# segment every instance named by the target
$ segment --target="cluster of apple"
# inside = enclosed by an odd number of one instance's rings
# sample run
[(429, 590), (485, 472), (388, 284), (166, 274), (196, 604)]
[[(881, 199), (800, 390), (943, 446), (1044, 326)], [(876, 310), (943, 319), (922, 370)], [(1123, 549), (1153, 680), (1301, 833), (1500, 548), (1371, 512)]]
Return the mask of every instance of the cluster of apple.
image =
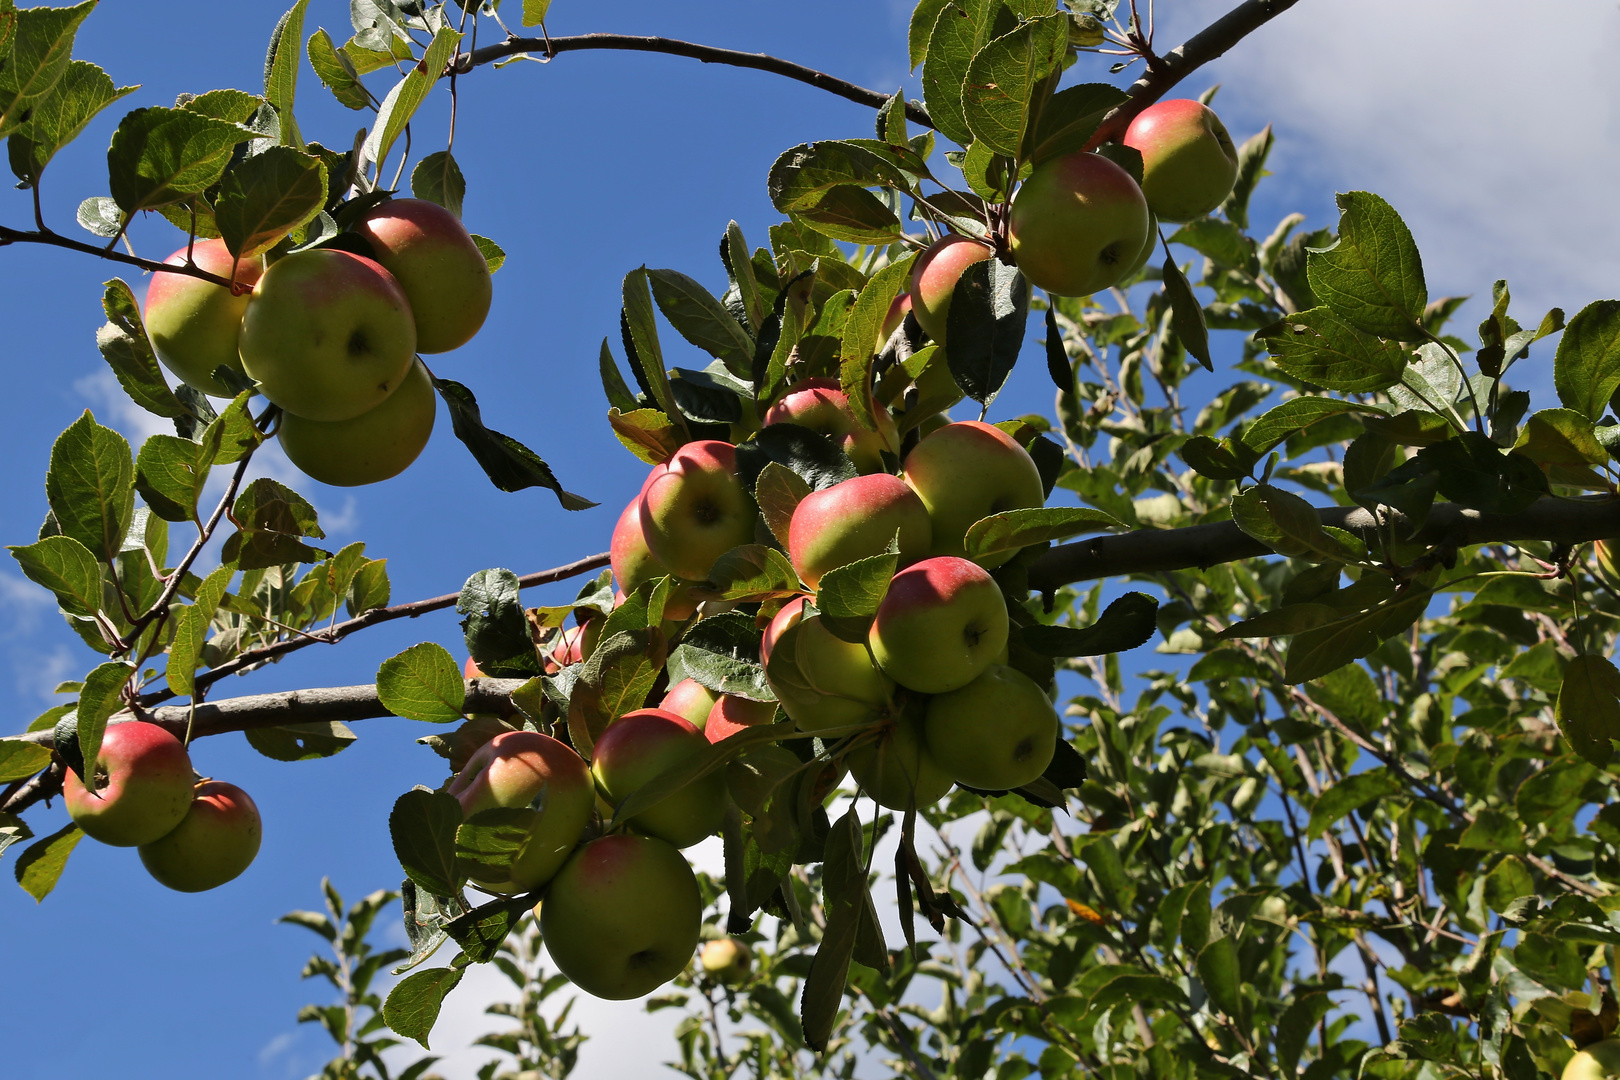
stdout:
[(142, 720), (113, 724), (107, 728), (96, 761), (85, 768), (96, 784), (93, 790), (71, 771), (64, 777), (63, 796), (70, 817), (87, 836), (112, 846), (137, 847), (144, 866), (158, 882), (177, 891), (198, 892), (218, 887), (242, 874), (256, 857), (262, 838), (261, 817), (252, 799), (237, 785), (210, 779), (198, 780), (184, 745), (163, 727)]
[(358, 236), (373, 258), (334, 246), (297, 251), (264, 264), (263, 258), (236, 260), (219, 239), (201, 240), (169, 257), (168, 264), (185, 265), (189, 257), (202, 270), (237, 282), (235, 290), (183, 274), (157, 273), (147, 290), (145, 323), (157, 356), (180, 379), (205, 393), (231, 398), (235, 391), (215, 374), (223, 367), (240, 373), (282, 411), (278, 440), (293, 463), (316, 480), (339, 486), (365, 485), (398, 475), (416, 459), (432, 432), (436, 405), (431, 376), (416, 354), (446, 352), (467, 343), (483, 325), (492, 300), (490, 274), (483, 254), (454, 213), (425, 199), (395, 198), (367, 210), (343, 238)]

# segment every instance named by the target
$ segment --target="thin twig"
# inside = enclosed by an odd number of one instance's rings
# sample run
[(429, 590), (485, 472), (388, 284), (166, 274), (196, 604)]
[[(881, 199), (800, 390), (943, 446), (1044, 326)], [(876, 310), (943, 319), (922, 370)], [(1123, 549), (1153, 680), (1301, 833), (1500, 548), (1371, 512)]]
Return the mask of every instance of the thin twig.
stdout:
[(39, 244), (63, 248), (91, 255), (111, 261), (134, 266), (152, 272), (172, 273), (195, 277), (231, 289), (234, 284), (225, 278), (207, 272), (192, 264), (169, 264), (122, 253), (76, 240), (47, 229), (28, 231), (0, 225), (0, 248), (12, 244)]

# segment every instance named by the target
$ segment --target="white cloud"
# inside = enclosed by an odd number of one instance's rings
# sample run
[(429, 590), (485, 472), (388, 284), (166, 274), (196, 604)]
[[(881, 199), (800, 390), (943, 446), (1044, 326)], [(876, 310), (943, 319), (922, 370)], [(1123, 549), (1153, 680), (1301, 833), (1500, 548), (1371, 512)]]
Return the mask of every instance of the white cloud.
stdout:
[(73, 388), (78, 395), (90, 402), (99, 422), (120, 432), (136, 448), (149, 437), (155, 434), (174, 434), (172, 421), (146, 411), (129, 398), (110, 369), (101, 369), (74, 381)]

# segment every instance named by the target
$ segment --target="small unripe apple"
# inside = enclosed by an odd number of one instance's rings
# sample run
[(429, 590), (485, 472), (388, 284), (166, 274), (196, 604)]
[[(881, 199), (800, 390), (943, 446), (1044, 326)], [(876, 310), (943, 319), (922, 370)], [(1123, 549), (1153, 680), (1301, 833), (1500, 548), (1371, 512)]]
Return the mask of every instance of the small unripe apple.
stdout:
[(704, 944), (699, 956), (700, 965), (710, 977), (723, 984), (736, 985), (746, 981), (752, 967), (752, 952), (746, 944), (733, 938), (727, 937), (709, 941)]
[(1108, 288), (1122, 279), (1141, 252), (1147, 236), (1149, 217), (1147, 200), (1131, 175), (1117, 164), (1095, 153), (1077, 152), (1048, 160), (1037, 167), (1014, 195), (1009, 220), (1010, 245), (1019, 267), (1031, 283), (1055, 295), (1080, 297)]
[(157, 840), (174, 829), (185, 817), (192, 801), (195, 778), (190, 758), (181, 742), (161, 726), (141, 721), (108, 725), (95, 763), (86, 763), (86, 770), (96, 782), (96, 791), (90, 792), (77, 774), (70, 771), (63, 778), (64, 801), (70, 817), (89, 837), (114, 846), (135, 846)]
[(766, 426), (779, 423), (792, 423), (828, 437), (846, 453), (861, 474), (884, 471), (883, 452), (898, 453), (899, 437), (892, 416), (874, 401), (870, 406), (878, 431), (871, 431), (861, 426), (855, 418), (837, 379), (815, 378), (798, 383), (784, 398), (768, 410), (763, 421)]
[(657, 707), (662, 710), (680, 716), (700, 729), (705, 727), (709, 714), (721, 696), (690, 677), (672, 685)]
[(646, 482), (640, 502), (640, 523), (644, 541), (651, 555), (675, 576), (691, 581), (703, 581), (718, 558), (733, 548), (754, 542), (757, 508), (736, 472), (735, 449), (730, 443), (708, 440), (684, 444), (669, 460), (656, 467)]
[(817, 588), (823, 573), (861, 559), (885, 553), (898, 532), (901, 567), (928, 555), (932, 532), (927, 506), (906, 483), (888, 472), (856, 477), (811, 493), (799, 502), (791, 518), (788, 546), (792, 563), (801, 580), (812, 589)]
[(646, 995), (685, 969), (701, 937), (703, 899), (693, 872), (681, 853), (660, 839), (616, 833), (583, 844), (553, 880), (537, 912), (547, 951), (560, 972), (582, 990), (601, 999), (622, 1000)]
[(775, 715), (777, 703), (755, 701), (734, 695), (723, 695), (716, 701), (702, 728), (707, 739), (712, 743), (717, 743), (729, 736), (749, 727), (771, 723)]
[[(237, 296), (231, 289), (184, 274), (156, 272), (147, 288), (144, 321), (153, 349), (165, 366), (185, 383), (215, 397), (235, 397), (233, 390), (216, 380), (212, 373), (221, 366), (243, 371), (238, 349), (242, 318), (249, 304), (251, 288), (263, 273), (263, 258), (244, 259), (236, 268), (235, 281), (246, 288)], [(190, 251), (197, 267), (220, 278), (231, 278), (233, 259), (221, 239), (197, 240)], [(166, 265), (184, 266), (188, 256), (184, 247), (165, 260)]]
[(945, 346), (950, 304), (962, 272), (970, 265), (993, 257), (994, 251), (986, 244), (968, 237), (953, 234), (945, 237), (928, 248), (914, 263), (911, 281), (912, 314), (931, 339), (941, 346)]
[(968, 685), (1002, 654), (1008, 643), (1009, 615), (1000, 588), (984, 569), (965, 559), (947, 556), (928, 559), (896, 574), (873, 620), (869, 640), (872, 653), (883, 673), (904, 687), (921, 693), (942, 694)]
[(414, 462), (428, 441), (434, 426), (437, 398), (425, 365), (415, 360), (397, 390), (373, 409), (345, 421), (312, 421), (289, 412), (283, 415), (278, 432), (279, 442), (293, 464), (315, 480), (335, 486), (356, 486), (379, 482), (399, 475)]
[[(621, 594), (618, 602), (622, 602), (622, 593), (633, 592), (643, 582), (667, 576), (671, 573), (648, 549), (641, 525), (641, 498), (639, 494), (621, 513), (610, 540), (610, 564)], [(665, 620), (680, 621), (690, 618), (698, 605), (684, 586), (671, 589), (664, 613)]]
[[(965, 557), (965, 533), (975, 522), (993, 514), (1016, 509), (1041, 507), (1046, 497), (1039, 470), (1026, 450), (999, 428), (975, 420), (948, 424), (923, 438), (906, 457), (903, 478), (927, 507), (931, 524), (931, 554)], [(990, 569), (1007, 561), (1016, 552), (1008, 551), (985, 557), (981, 564)]]
[(1045, 772), (1054, 754), (1061, 723), (1048, 696), (1031, 678), (1008, 666), (993, 664), (966, 686), (930, 698), (926, 711), (925, 742), (933, 759), (955, 782), (985, 790), (1009, 790), (1031, 783)]
[[(707, 752), (710, 744), (703, 731), (677, 715), (658, 709), (641, 709), (626, 714), (611, 722), (595, 745), (591, 771), (601, 795), (614, 807), (671, 769)], [(726, 800), (724, 772), (716, 769), (676, 791), (654, 805), (628, 819), (630, 827), (647, 836), (655, 837), (679, 848), (689, 847), (716, 833), (724, 817)]]
[(883, 728), (875, 744), (852, 751), (848, 756), (850, 775), (868, 795), (887, 808), (902, 811), (912, 806), (922, 808), (933, 804), (950, 791), (952, 780), (933, 759), (926, 747), (914, 710), (908, 710)]
[(363, 215), (353, 230), (370, 242), (378, 262), (392, 274), (408, 298), (415, 320), (418, 352), (431, 354), (449, 351), (468, 342), (482, 326), (492, 303), (492, 284), (487, 261), (459, 219), (451, 211), (431, 201), (397, 197), (375, 207)]
[(595, 806), (595, 792), (586, 764), (571, 747), (542, 733), (527, 731), (508, 731), (496, 736), (473, 754), (447, 789), (461, 804), (464, 821), (484, 811), (499, 808), (524, 810), (527, 814), (528, 839), (512, 861), (505, 867), (480, 866), (475, 872), (474, 883), (491, 892), (507, 894), (527, 893), (543, 885), (558, 871), (589, 822)]
[(184, 892), (201, 892), (221, 886), (242, 874), (256, 857), (262, 841), (262, 822), (257, 807), (244, 790), (232, 784), (210, 780), (197, 784), (188, 812), (178, 826), (157, 840), (139, 846), (140, 860), (155, 880), (169, 888)]
[(243, 367), (267, 399), (293, 415), (316, 421), (346, 421), (377, 407), (399, 387), (413, 365), (417, 337), (408, 300), (392, 277), (375, 261), (344, 251), (327, 248), (294, 253), (273, 263), (258, 282), (243, 320), (239, 348)]
[(774, 617), (762, 640), (761, 654), (768, 681), (785, 713), (804, 731), (822, 731), (876, 723), (890, 712), (894, 688), (893, 681), (876, 668), (863, 645), (842, 641), (825, 628), (818, 614), (805, 618), (805, 598), (792, 600)]
[(1238, 173), (1238, 151), (1225, 127), (1213, 111), (1194, 99), (1177, 99), (1158, 102), (1141, 112), (1129, 126), (1122, 142), (1142, 153), (1144, 171), (1142, 190), (1151, 209), (1166, 222), (1184, 222), (1199, 218), (1217, 209), (1232, 190)]
[(1611, 1038), (1589, 1044), (1578, 1051), (1569, 1059), (1561, 1075), (1561, 1080), (1608, 1080), (1620, 1074), (1620, 1039)]

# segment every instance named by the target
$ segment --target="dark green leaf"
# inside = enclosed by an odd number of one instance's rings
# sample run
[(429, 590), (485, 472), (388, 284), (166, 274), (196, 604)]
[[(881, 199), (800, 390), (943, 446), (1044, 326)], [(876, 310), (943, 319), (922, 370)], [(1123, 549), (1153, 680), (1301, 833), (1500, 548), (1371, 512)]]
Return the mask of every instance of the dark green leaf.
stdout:
[[(928, 39), (922, 75), (925, 103), (938, 131), (964, 148), (974, 141), (974, 133), (967, 125), (963, 105), (964, 83), (972, 59), (984, 45), (994, 37), (1009, 31), (1015, 26), (1014, 17), (999, 0), (957, 0), (942, 6)], [(912, 56), (919, 56), (914, 35)]]
[(1208, 371), (1214, 371), (1209, 350), (1209, 333), (1202, 307), (1192, 290), (1192, 286), (1172, 257), (1167, 256), (1161, 270), (1165, 291), (1172, 308), (1171, 326), (1184, 348)]
[(1017, 157), (1025, 140), (1032, 102), (1047, 78), (1060, 66), (1068, 47), (1068, 13), (1038, 17), (987, 43), (972, 58), (965, 73), (962, 95), (964, 118), (975, 139), (1002, 156)]
[(1343, 392), (1365, 392), (1385, 389), (1399, 382), (1410, 357), (1410, 350), (1394, 343), (1366, 336), (1326, 306), (1290, 315), (1254, 335), (1265, 344), (1277, 366), (1290, 375), (1328, 389)]
[(287, 146), (277, 146), (247, 158), (224, 176), (214, 205), (216, 226), (228, 250), (243, 260), (267, 251), (289, 234), (303, 227), (322, 211), (328, 195), (327, 170), (320, 158)]
[(598, 504), (563, 489), (546, 463), (530, 449), (513, 439), (484, 425), (476, 398), (466, 386), (452, 380), (434, 379), (434, 386), (448, 406), (455, 435), (466, 446), (495, 487), (505, 492), (514, 492), (537, 486), (553, 490), (564, 509), (585, 510)]
[(1357, 403), (1333, 398), (1311, 396), (1292, 399), (1269, 410), (1253, 422), (1244, 427), (1238, 441), (1258, 458), (1286, 440), (1322, 421), (1346, 413), (1357, 413), (1383, 416), (1377, 411)]
[(757, 602), (773, 598), (791, 596), (803, 591), (797, 575), (787, 557), (780, 551), (764, 545), (751, 544), (735, 548), (721, 556), (711, 569), (707, 581), (696, 590), (707, 599), (741, 602)]
[(886, 344), (877, 338), (895, 297), (908, 289), (915, 254), (909, 254), (890, 263), (871, 278), (857, 296), (844, 324), (840, 349), (840, 383), (856, 421), (868, 431), (877, 431), (877, 422), (872, 411), (871, 382), (873, 356)]
[(1242, 1016), (1242, 978), (1236, 942), (1231, 936), (1223, 936), (1210, 942), (1197, 954), (1196, 965), (1198, 976), (1211, 1000), (1221, 1011), (1234, 1018)]
[(754, 342), (734, 317), (699, 283), (690, 277), (673, 270), (650, 269), (647, 273), (654, 298), (663, 314), (686, 341), (723, 362), (733, 374), (745, 378), (751, 374)]
[(1612, 754), (1612, 741), (1620, 738), (1620, 672), (1605, 656), (1576, 656), (1565, 668), (1556, 703), (1556, 717), (1560, 728), (1576, 752), (1588, 761), (1601, 768), (1607, 764)]
[(1320, 677), (1349, 662), (1366, 657), (1386, 639), (1406, 630), (1421, 616), (1432, 594), (1428, 590), (1414, 589), (1409, 593), (1321, 627), (1298, 633), (1290, 644), (1286, 659), (1285, 680), (1296, 684)]
[(101, 568), (94, 555), (79, 542), (68, 536), (49, 536), (29, 546), (14, 546), (7, 548), (17, 560), (25, 576), (54, 593), (63, 611), (71, 615), (90, 617), (100, 610), (104, 593)]
[(1022, 630), (1024, 642), (1031, 650), (1043, 656), (1060, 657), (1098, 656), (1127, 651), (1146, 643), (1155, 631), (1158, 602), (1145, 594), (1132, 592), (1113, 600), (1093, 624), (1083, 628), (1060, 626), (1029, 626)]
[(757, 701), (775, 700), (759, 662), (760, 636), (752, 617), (740, 612), (729, 612), (700, 620), (685, 636), (670, 656), (668, 664), (668, 681), (672, 686), (687, 677), (718, 693), (733, 694)]
[(969, 265), (958, 279), (948, 311), (946, 338), (951, 343), (946, 355), (955, 381), (971, 398), (986, 406), (995, 398), (1015, 364), (1027, 330), (1029, 283), (1019, 270), (996, 259), (986, 259)]
[(827, 924), (801, 992), (800, 1014), (805, 1043), (817, 1053), (825, 1049), (833, 1031), (861, 923), (867, 878), (861, 858), (861, 825), (852, 809), (833, 826), (827, 841), (823, 871), (824, 903)]
[(55, 888), (71, 852), (84, 835), (77, 825), (70, 823), (61, 829), (27, 847), (19, 857), (14, 870), (16, 879), (21, 887), (39, 903)]
[(1601, 419), (1608, 407), (1610, 399), (1620, 387), (1620, 300), (1602, 300), (1586, 305), (1569, 323), (1558, 344), (1553, 363), (1553, 382), (1560, 400), (1566, 407), (1596, 421)]
[(1106, 113), (1126, 100), (1126, 95), (1116, 87), (1099, 83), (1087, 83), (1068, 87), (1058, 92), (1041, 110), (1034, 128), (1027, 133), (1022, 157), (1037, 166), (1052, 158), (1082, 151)]
[(1040, 507), (1001, 512), (982, 519), (970, 526), (964, 541), (969, 559), (980, 560), (989, 556), (1023, 548), (1033, 544), (1059, 541), (1089, 532), (1112, 528), (1124, 528), (1123, 523), (1100, 510), (1072, 507)]
[(1370, 804), (1406, 794), (1402, 781), (1387, 768), (1375, 768), (1349, 776), (1323, 791), (1312, 810), (1306, 830), (1307, 838), (1314, 839), (1322, 835), (1329, 826)]
[(110, 322), (97, 332), (97, 347), (130, 398), (147, 411), (166, 417), (181, 417), (192, 411), (177, 399), (166, 383), (145, 330), (139, 307), (129, 286), (119, 278), (106, 282), (102, 305)]
[(198, 520), (198, 502), (210, 471), (206, 449), (189, 439), (159, 434), (151, 436), (143, 443), (135, 465), (135, 486), (152, 512), (169, 521)]
[(81, 543), (100, 560), (108, 563), (119, 555), (133, 512), (133, 466), (127, 441), (115, 431), (98, 425), (89, 410), (67, 428), (53, 445), (46, 480), (46, 494), (59, 531)]
[(270, 727), (249, 729), (244, 734), (250, 745), (261, 754), (273, 760), (288, 762), (315, 760), (330, 757), (349, 747), (358, 738), (347, 726), (338, 721), (315, 721)]
[(456, 862), (456, 832), (462, 821), (461, 807), (455, 797), (445, 793), (416, 788), (401, 795), (390, 812), (389, 827), (395, 854), (409, 878), (421, 888), (436, 896), (456, 896), (461, 879)]
[(153, 107), (136, 110), (125, 116), (113, 136), (108, 155), (109, 178), (112, 196), (127, 220), (139, 211), (157, 209), (204, 191), (220, 180), (237, 144), (255, 137), (249, 129), (190, 110)]
[(296, 0), (293, 6), (282, 16), (273, 32), (267, 52), (264, 76), (265, 99), (276, 111), (279, 121), (282, 144), (302, 151), (304, 144), (294, 117), (294, 107), (304, 16), (310, 0)]
[(1326, 992), (1308, 992), (1298, 996), (1291, 1002), (1278, 1021), (1275, 1039), (1277, 1063), (1284, 1077), (1290, 1080), (1295, 1076), (1299, 1059), (1321, 1020), (1334, 1009), (1335, 1004)]
[(793, 471), (814, 490), (821, 490), (855, 476), (856, 470), (850, 459), (828, 436), (791, 423), (776, 423), (765, 427), (752, 440), (736, 447), (737, 473), (747, 488), (754, 489), (767, 464), (774, 461)]
[(57, 152), (80, 135), (90, 121), (108, 105), (134, 91), (136, 87), (115, 88), (111, 79), (98, 65), (74, 59), (49, 93), (31, 106), (26, 123), (10, 137), (8, 144), (10, 165), (15, 175), (27, 185), (37, 184), (42, 173)]
[(444, 998), (461, 982), (463, 967), (454, 966), (418, 971), (405, 977), (390, 991), (382, 1009), (383, 1019), (392, 1031), (420, 1043), (424, 1049), (429, 1049), (428, 1037), (438, 1017)]

